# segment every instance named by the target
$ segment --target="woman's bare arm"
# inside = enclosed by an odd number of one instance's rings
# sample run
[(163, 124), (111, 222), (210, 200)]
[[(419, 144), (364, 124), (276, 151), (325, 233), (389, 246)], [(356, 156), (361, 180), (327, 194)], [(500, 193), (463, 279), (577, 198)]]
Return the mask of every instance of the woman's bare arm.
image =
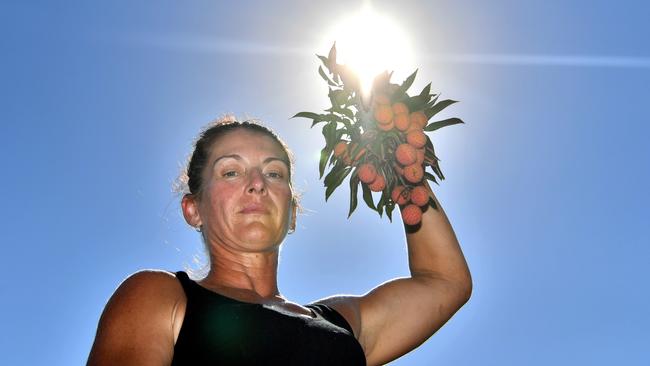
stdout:
[(444, 211), (433, 193), (429, 189), (431, 197), (435, 200), (438, 210), (429, 207), (423, 215), (421, 227), (418, 231), (406, 234), (411, 277), (391, 280), (377, 287), (364, 296), (340, 296), (330, 298), (324, 301), (342, 313), (351, 325), (366, 354), (368, 365), (379, 365), (395, 359), (417, 347), (432, 335), (450, 319), (469, 299), (472, 289), (472, 282), (469, 270), (452, 227)]
[(183, 302), (184, 296), (182, 288), (173, 274), (159, 271), (142, 271), (132, 275), (123, 282), (115, 292), (109, 301), (100, 319), (96, 337), (88, 361), (87, 365), (97, 366), (102, 365), (170, 365), (173, 356), (174, 340), (174, 333), (173, 329), (175, 310), (179, 302)]

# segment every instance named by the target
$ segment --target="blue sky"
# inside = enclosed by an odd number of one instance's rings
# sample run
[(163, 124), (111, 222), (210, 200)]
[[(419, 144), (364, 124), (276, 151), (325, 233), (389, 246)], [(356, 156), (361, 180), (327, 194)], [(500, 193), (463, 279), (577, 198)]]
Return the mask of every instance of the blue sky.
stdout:
[[(278, 280), (283, 294), (302, 304), (334, 293), (363, 293), (389, 279), (408, 274), (403, 230), (398, 222), (390, 223), (362, 207), (347, 221), (347, 193), (341, 189), (326, 204), (314, 157), (323, 143), (319, 130), (310, 130), (308, 120), (288, 120), (297, 111), (327, 108), (326, 87), (317, 74), (316, 52), (322, 54), (323, 31), (362, 4), (340, 1), (316, 3), (283, 1), (197, 2), (52, 2), (20, 2), (0, 4), (1, 45), (0, 92), (4, 208), (0, 214), (2, 248), (0, 365), (71, 365), (85, 362), (103, 306), (118, 284), (129, 274), (143, 268), (182, 270), (202, 250), (198, 235), (184, 224), (172, 185), (200, 127), (224, 113), (260, 118), (282, 135), (297, 155), (295, 185), (303, 192), (306, 211), (300, 218), (297, 232), (285, 241)], [(419, 72), (414, 91), (432, 81), (432, 89), (460, 102), (444, 112), (467, 121), (465, 125), (448, 127), (431, 134), (446, 180), (434, 189), (452, 223), (473, 274), (475, 291), (469, 303), (426, 343), (393, 365), (545, 365), (549, 364), (640, 365), (649, 364), (650, 322), (648, 217), (650, 174), (648, 99), (650, 95), (649, 7), (641, 1), (452, 1), (373, 1), (374, 9), (393, 18), (409, 34)]]

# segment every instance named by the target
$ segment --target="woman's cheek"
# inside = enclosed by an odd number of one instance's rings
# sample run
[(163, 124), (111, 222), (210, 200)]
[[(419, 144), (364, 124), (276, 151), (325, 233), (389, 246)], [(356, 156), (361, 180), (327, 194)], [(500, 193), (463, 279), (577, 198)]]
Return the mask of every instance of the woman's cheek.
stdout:
[(225, 209), (228, 205), (228, 201), (234, 197), (235, 189), (231, 185), (226, 183), (218, 182), (211, 187), (211, 204), (212, 208), (217, 210), (221, 210)]

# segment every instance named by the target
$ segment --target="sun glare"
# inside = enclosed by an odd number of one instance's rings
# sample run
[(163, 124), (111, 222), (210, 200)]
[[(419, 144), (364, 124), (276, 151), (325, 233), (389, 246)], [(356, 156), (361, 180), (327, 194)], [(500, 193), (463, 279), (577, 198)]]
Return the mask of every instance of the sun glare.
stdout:
[(401, 82), (396, 76), (408, 75), (415, 70), (412, 51), (407, 37), (397, 24), (388, 17), (374, 11), (369, 5), (365, 5), (361, 12), (342, 21), (333, 27), (324, 41), (330, 47), (336, 40), (337, 56), (337, 62), (350, 66), (359, 75), (362, 85), (362, 92), (367, 95), (371, 88), (372, 81), (376, 75), (385, 70), (394, 71), (393, 82)]

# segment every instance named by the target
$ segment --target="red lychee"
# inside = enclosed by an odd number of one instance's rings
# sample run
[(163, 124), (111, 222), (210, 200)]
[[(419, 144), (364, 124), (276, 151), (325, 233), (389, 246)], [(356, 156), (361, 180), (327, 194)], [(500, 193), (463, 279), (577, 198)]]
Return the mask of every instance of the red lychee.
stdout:
[(409, 199), (410, 195), (410, 193), (408, 189), (404, 186), (400, 185), (397, 185), (393, 190), (391, 194), (391, 198), (395, 203), (399, 205), (403, 205), (407, 203)]
[(373, 164), (368, 163), (366, 163), (359, 166), (357, 173), (359, 178), (361, 182), (368, 184), (373, 182), (376, 178), (377, 177), (377, 173), (376, 169)]
[(412, 164), (405, 167), (404, 168), (404, 172), (403, 176), (404, 176), (406, 180), (412, 183), (419, 183), (422, 179), (424, 175), (424, 171), (421, 165), (417, 164)]
[(417, 153), (415, 148), (409, 144), (400, 144), (395, 151), (396, 160), (403, 165), (410, 165), (416, 162), (417, 158)]
[(422, 211), (417, 205), (411, 204), (404, 207), (401, 211), (403, 222), (407, 225), (415, 225), (421, 222), (422, 215)]
[(375, 180), (371, 183), (369, 185), (370, 190), (376, 192), (382, 192), (386, 185), (385, 180), (385, 179), (381, 174), (377, 174)]
[(418, 206), (425, 206), (429, 201), (429, 196), (428, 192), (424, 186), (416, 186), (411, 190), (410, 199), (412, 203)]

